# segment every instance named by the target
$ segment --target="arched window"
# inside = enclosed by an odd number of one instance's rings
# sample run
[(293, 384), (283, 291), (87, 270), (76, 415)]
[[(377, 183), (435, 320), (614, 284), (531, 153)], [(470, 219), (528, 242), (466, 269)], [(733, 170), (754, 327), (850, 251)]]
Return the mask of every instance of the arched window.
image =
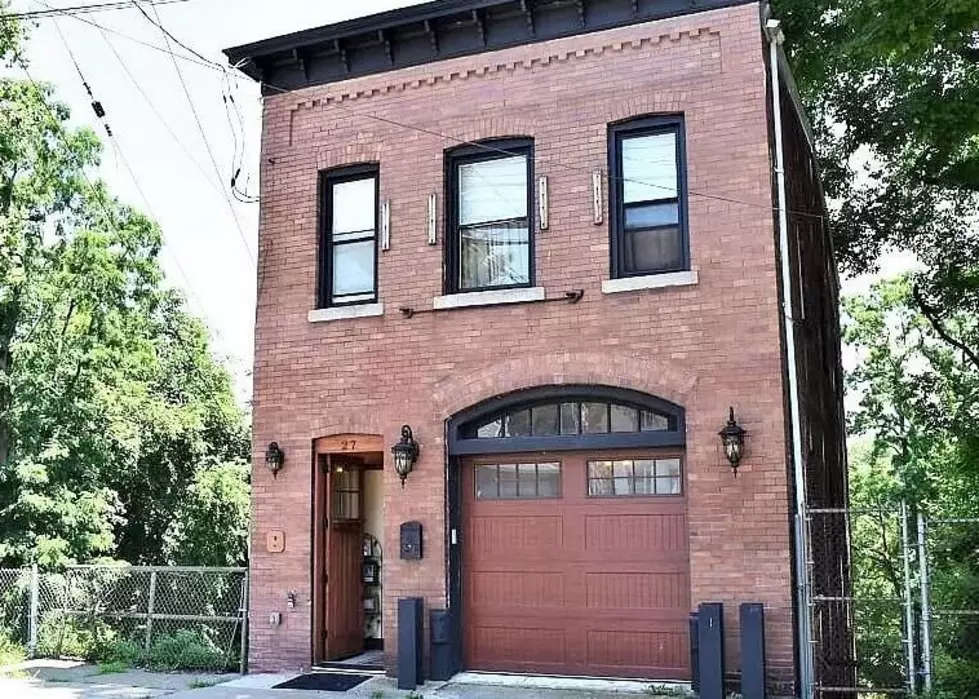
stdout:
[(452, 454), (469, 454), (529, 451), (668, 446), (682, 446), (684, 442), (684, 412), (680, 406), (640, 392), (603, 386), (563, 385), (527, 389), (489, 400), (459, 414), (449, 422), (449, 447)]

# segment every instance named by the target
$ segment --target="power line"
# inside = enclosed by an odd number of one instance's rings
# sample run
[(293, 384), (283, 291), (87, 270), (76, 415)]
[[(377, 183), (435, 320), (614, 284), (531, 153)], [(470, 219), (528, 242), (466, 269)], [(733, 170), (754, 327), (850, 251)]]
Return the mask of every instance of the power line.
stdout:
[[(163, 26), (155, 7), (152, 8), (157, 15), (157, 21), (153, 20), (134, 0), (133, 4), (151, 24), (155, 25), (163, 34), (175, 70), (211, 162), (219, 181), (222, 181), (220, 170), (212, 150), (201, 121), (188, 88), (170, 45), (170, 34)], [(253, 265), (257, 264), (256, 259), (249, 246), (233, 205), (223, 186), (221, 191), (232, 215), (238, 233), (242, 243)]]
[[(149, 201), (135, 173), (124, 154), (113, 133), (106, 117), (106, 113), (94, 96), (74, 55), (65, 37), (56, 21), (55, 23), (58, 33), (78, 73), (79, 77), (93, 101), (93, 105), (100, 105), (96, 113), (104, 126), (114, 150), (117, 160), (122, 162), (128, 172), (150, 215), (156, 223), (162, 243), (166, 244), (166, 239), (162, 229)], [(175, 252), (171, 251), (175, 265), (191, 296), (202, 314), (206, 315), (204, 308)], [(23, 61), (19, 61), (22, 68), (37, 92), (64, 141), (64, 134), (60, 123), (57, 119)], [(112, 224), (112, 216), (101, 197), (96, 197), (107, 218), (107, 223)], [(82, 174), (92, 192), (97, 191), (83, 169)]]
[[(132, 9), (132, 3), (128, 1), (123, 1), (99, 3), (66, 7), (54, 7), (48, 6), (48, 9), (22, 12), (15, 12), (5, 13), (3, 17), (20, 20), (24, 20), (94, 13), (119, 10)], [(192, 0), (142, 0), (152, 5), (164, 5), (190, 2)]]

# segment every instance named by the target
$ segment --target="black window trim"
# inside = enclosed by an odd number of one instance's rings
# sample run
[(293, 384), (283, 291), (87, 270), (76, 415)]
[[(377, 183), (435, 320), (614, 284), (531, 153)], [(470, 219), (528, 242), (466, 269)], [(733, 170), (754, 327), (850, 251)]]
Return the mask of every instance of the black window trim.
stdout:
[[(665, 274), (689, 270), (691, 265), (690, 255), (688, 216), (687, 161), (684, 118), (682, 114), (665, 114), (636, 117), (610, 124), (608, 128), (609, 190), (610, 274), (613, 279)], [(623, 251), (625, 204), (624, 200), (623, 173), (621, 150), (622, 142), (625, 138), (675, 132), (677, 149), (678, 189), (678, 203), (681, 255), (680, 265), (674, 268), (652, 271), (625, 272)]]
[[(445, 233), (443, 237), (445, 251), (443, 289), (445, 294), (470, 293), (534, 287), (536, 278), (535, 232), (534, 179), (534, 139), (530, 137), (509, 137), (497, 139), (489, 139), (448, 149), (444, 154), (445, 209), (444, 213)], [(491, 286), (463, 289), (460, 284), (461, 252), (458, 218), (458, 170), (461, 165), (510, 157), (524, 155), (527, 162), (527, 209), (528, 231), (528, 282), (523, 284)]]
[[(378, 298), (379, 224), (380, 214), (379, 210), (380, 166), (377, 162), (342, 166), (319, 171), (319, 247), (317, 308), (344, 307), (376, 303)], [(343, 297), (333, 298), (332, 229), (333, 194), (333, 185), (370, 178), (373, 177), (375, 185), (374, 198), (374, 255), (373, 288), (369, 299), (360, 298), (350, 301), (344, 301)], [(368, 236), (359, 239), (343, 241), (347, 243), (369, 240)]]
[[(685, 443), (685, 411), (681, 406), (651, 395), (629, 389), (599, 385), (565, 384), (541, 386), (520, 390), (487, 400), (457, 414), (448, 423), (448, 450), (451, 455), (508, 454), (530, 451), (558, 451), (658, 447), (683, 447)], [(667, 431), (591, 433), (539, 436), (488, 438), (465, 437), (473, 427), (496, 414), (544, 403), (551, 401), (586, 401), (619, 403), (669, 416), (676, 428)]]

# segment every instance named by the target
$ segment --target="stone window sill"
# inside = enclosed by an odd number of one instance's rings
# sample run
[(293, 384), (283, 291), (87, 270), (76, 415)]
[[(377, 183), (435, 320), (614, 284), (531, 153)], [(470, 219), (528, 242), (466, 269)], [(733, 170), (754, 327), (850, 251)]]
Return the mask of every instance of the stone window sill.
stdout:
[(382, 303), (374, 303), (370, 304), (361, 304), (310, 310), (307, 317), (309, 323), (327, 322), (364, 317), (384, 316), (384, 307)]
[(433, 299), (433, 309), (438, 310), (479, 306), (487, 306), (541, 301), (545, 299), (545, 289), (540, 287), (481, 291), (438, 296)]
[(697, 270), (685, 271), (606, 280), (602, 281), (602, 294), (608, 294), (682, 286), (696, 285), (700, 279)]

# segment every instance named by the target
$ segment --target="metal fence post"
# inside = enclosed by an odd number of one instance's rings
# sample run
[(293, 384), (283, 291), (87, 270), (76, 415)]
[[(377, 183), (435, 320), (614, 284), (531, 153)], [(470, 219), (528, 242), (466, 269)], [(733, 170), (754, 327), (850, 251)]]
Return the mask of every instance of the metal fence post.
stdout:
[(927, 529), (924, 516), (919, 509), (917, 514), (918, 548), (920, 575), (920, 584), (922, 665), (922, 674), (924, 687), (927, 692), (932, 689), (931, 623), (929, 565), (927, 556), (926, 533)]
[(146, 625), (144, 648), (148, 654), (150, 650), (152, 642), (152, 633), (153, 619), (157, 582), (157, 571), (153, 569), (150, 573), (149, 590), (148, 595)]
[(905, 615), (905, 647), (907, 671), (907, 684), (909, 695), (914, 695), (916, 687), (914, 633), (914, 619), (911, 568), (911, 556), (909, 526), (909, 512), (906, 502), (902, 501), (900, 510), (901, 522), (901, 553), (903, 561), (904, 582), (903, 599)]
[(39, 591), (39, 578), (38, 565), (33, 563), (30, 572), (29, 626), (28, 631), (29, 635), (28, 642), (28, 654), (31, 658), (35, 657), (37, 649), (39, 628), (39, 606), (40, 602)]
[(248, 667), (247, 659), (248, 645), (249, 621), (249, 572), (247, 569), (244, 574), (242, 586), (241, 601), (241, 626), (240, 657), (239, 668), (241, 674), (246, 674)]

